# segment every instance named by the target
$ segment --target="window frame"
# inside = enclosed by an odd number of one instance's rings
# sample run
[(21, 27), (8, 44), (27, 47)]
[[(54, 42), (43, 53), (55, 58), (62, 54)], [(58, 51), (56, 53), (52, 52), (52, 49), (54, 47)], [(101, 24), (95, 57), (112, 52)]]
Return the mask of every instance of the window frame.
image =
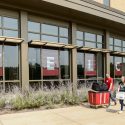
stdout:
[[(85, 31), (77, 30), (76, 33), (76, 45), (78, 45), (77, 41), (79, 41), (83, 42), (83, 46), (88, 47), (88, 46), (85, 46), (86, 42), (94, 43), (95, 45), (95, 47), (91, 47), (89, 46), (91, 48), (96, 48), (103, 49), (104, 45), (104, 35), (102, 34), (97, 33), (93, 32)], [(91, 34), (95, 35), (95, 41), (85, 40), (85, 33)], [(77, 38), (77, 32), (79, 32), (83, 33), (83, 38), (81, 39)], [(98, 36), (101, 36), (102, 38), (102, 42), (98, 42), (98, 38), (97, 40)], [(98, 45), (102, 45), (102, 48), (99, 48)]]
[[(40, 21), (39, 22), (37, 21), (28, 20), (28, 23), (31, 22), (39, 23), (40, 25), (40, 32), (29, 31), (28, 29), (28, 36), (29, 34), (29, 33), (38, 34), (40, 35), (40, 40), (42, 40), (42, 36), (46, 36), (55, 37), (59, 40), (58, 41), (54, 41), (55, 42), (59, 43), (63, 43), (65, 42), (60, 42), (60, 39), (63, 38), (67, 39), (68, 42), (67, 43), (68, 45), (70, 41), (69, 40), (69, 27), (65, 26), (57, 25), (53, 24), (49, 23), (51, 24)], [(42, 30), (42, 25), (55, 26), (56, 26), (58, 30), (57, 31), (57, 35), (47, 33), (43, 33)], [(64, 28), (68, 30), (68, 32), (67, 36), (61, 36), (60, 33), (60, 29), (63, 28)], [(48, 41), (48, 42), (52, 42), (52, 41)], [(29, 42), (29, 37), (28, 40)]]
[[(61, 80), (65, 80), (63, 81), (68, 80), (72, 79), (71, 78), (71, 71), (70, 62), (71, 64), (70, 57), (70, 51), (67, 49), (57, 49), (49, 47), (48, 48), (44, 47), (40, 47), (30, 46), (29, 47), (28, 49), (32, 48), (36, 48), (34, 49), (39, 48), (40, 50), (40, 59), (41, 73), (41, 79), (36, 80), (34, 79), (29, 79), (29, 81), (39, 81), (52, 80), (56, 80), (54, 81), (59, 80), (57, 81)], [(58, 60), (59, 70), (59, 74), (58, 79), (44, 79), (43, 76), (43, 50), (46, 50), (44, 49), (52, 51), (50, 50), (57, 50), (58, 54), (58, 59), (57, 62)], [(68, 53), (68, 61), (69, 65), (68, 63), (69, 69), (68, 68), (69, 71), (69, 77), (70, 78), (66, 79), (61, 78), (61, 70), (60, 59), (61, 61), (60, 52), (63, 51), (67, 51)], [(29, 62), (28, 60), (28, 64), (29, 66)]]

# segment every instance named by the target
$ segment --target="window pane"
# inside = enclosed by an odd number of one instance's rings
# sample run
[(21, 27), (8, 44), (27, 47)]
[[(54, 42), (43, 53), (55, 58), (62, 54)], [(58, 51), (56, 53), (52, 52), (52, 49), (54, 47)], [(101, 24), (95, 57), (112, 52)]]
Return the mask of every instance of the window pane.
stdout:
[(1, 15), (0, 17), (0, 28), (1, 26)]
[(18, 54), (19, 56), (18, 51), (18, 46), (4, 46), (4, 50), (5, 54), (4, 52), (4, 58), (5, 72), (5, 80), (19, 80), (19, 67)]
[(109, 41), (110, 41), (110, 45), (113, 45), (113, 38), (110, 38)]
[(101, 42), (103, 42), (103, 37), (101, 35), (97, 35), (97, 42), (103, 43)]
[(125, 48), (123, 48), (123, 52), (125, 52)]
[(96, 39), (96, 35), (94, 34), (89, 33), (85, 33), (85, 40), (90, 41), (94, 41), (95, 43)]
[(28, 21), (28, 31), (37, 32), (41, 33), (40, 32), (40, 23), (32, 22)]
[(29, 48), (29, 79), (32, 80), (40, 80), (41, 78), (41, 72), (40, 57), (40, 49), (38, 48)]
[(123, 57), (122, 70), (122, 75), (125, 76), (125, 57)]
[(113, 59), (113, 56), (110, 56), (110, 74), (113, 79), (114, 77), (114, 71), (115, 67)]
[(59, 77), (59, 61), (58, 54), (58, 50), (54, 50), (44, 49), (42, 51), (42, 62), (43, 60), (42, 64), (43, 74), (43, 79), (58, 79)]
[(83, 79), (84, 77), (84, 54), (82, 53), (77, 53), (77, 78), (79, 79)]
[(121, 47), (114, 47), (114, 50), (117, 51), (121, 51)]
[(111, 50), (113, 50), (113, 46), (110, 45), (109, 48)]
[(68, 44), (68, 39), (66, 38), (59, 38), (59, 42), (61, 43)]
[(103, 60), (103, 54), (102, 53), (98, 53), (98, 57), (97, 55), (98, 59), (98, 63), (97, 67), (98, 71), (98, 77), (99, 77), (103, 78), (104, 74), (103, 67), (104, 69)]
[(60, 51), (60, 62), (61, 74), (61, 78), (64, 79), (69, 79), (70, 77), (70, 71), (69, 58), (69, 52), (67, 51)]
[(77, 31), (77, 39), (83, 40), (83, 32)]
[(4, 28), (17, 29), (18, 29), (18, 20), (13, 18), (3, 17), (3, 24)]
[(109, 6), (110, 6), (110, 0), (103, 0), (104, 5)]
[(40, 40), (40, 34), (28, 33), (28, 41), (35, 40)]
[(42, 39), (43, 41), (54, 42), (58, 42), (58, 37), (50, 36), (46, 35), (42, 35)]
[(7, 30), (3, 30), (3, 36), (14, 37), (18, 37), (18, 31)]
[(83, 45), (83, 41), (78, 40), (76, 41), (77, 45), (78, 46), (80, 47), (85, 45)]
[(102, 44), (97, 44), (97, 48), (101, 48), (100, 49), (102, 48)]
[(60, 36), (67, 37), (68, 37), (68, 28), (64, 28), (60, 27), (59, 30)]
[(125, 41), (123, 41), (123, 47), (125, 47)]
[(96, 43), (92, 42), (85, 42), (85, 46), (88, 47), (96, 48)]
[(2, 50), (2, 45), (0, 45), (0, 80), (3, 80), (3, 63)]
[(58, 33), (58, 28), (59, 27), (50, 25), (44, 24), (42, 24), (42, 33), (53, 35), (56, 35), (57, 37)]
[(96, 58), (94, 54), (85, 54), (85, 72), (86, 78), (95, 77), (96, 77), (96, 70), (97, 72), (96, 67)]
[(2, 30), (0, 28), (0, 36), (2, 36)]
[(122, 75), (122, 58), (120, 57), (115, 57), (115, 78), (120, 78)]
[(114, 39), (114, 46), (121, 46), (121, 40), (117, 39)]
[(125, 57), (123, 57), (123, 63), (125, 63)]

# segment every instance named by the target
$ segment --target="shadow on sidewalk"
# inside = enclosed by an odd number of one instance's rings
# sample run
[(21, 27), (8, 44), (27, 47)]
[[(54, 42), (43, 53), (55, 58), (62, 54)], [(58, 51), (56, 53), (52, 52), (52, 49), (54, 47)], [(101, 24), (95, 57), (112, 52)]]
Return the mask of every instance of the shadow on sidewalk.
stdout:
[(112, 106), (115, 106), (113, 105), (109, 106), (111, 107), (101, 106), (97, 108), (93, 108), (89, 106), (91, 105), (88, 103), (83, 103), (85, 104), (81, 105), (82, 106), (89, 109), (98, 109), (102, 108), (106, 110), (106, 112), (113, 113), (115, 113), (119, 111), (117, 110), (112, 108)]
[(107, 108), (106, 111), (107, 112), (113, 113), (117, 113), (119, 111), (115, 109), (111, 109)]

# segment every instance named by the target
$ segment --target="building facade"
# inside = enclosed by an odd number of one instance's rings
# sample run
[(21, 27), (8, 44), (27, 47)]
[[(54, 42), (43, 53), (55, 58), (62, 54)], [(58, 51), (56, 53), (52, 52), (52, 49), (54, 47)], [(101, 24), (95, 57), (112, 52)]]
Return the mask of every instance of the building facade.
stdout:
[(35, 85), (35, 89), (47, 87), (48, 89), (53, 84), (55, 88), (60, 84), (65, 84), (63, 85), (71, 84), (74, 92), (81, 86), (84, 85), (88, 88), (94, 80), (102, 81), (106, 73), (109, 73), (113, 77), (116, 85), (122, 75), (125, 75), (125, 25), (124, 0), (120, 0), (119, 4), (117, 4), (117, 0), (110, 0), (112, 1), (104, 0), (105, 1), (99, 0), (31, 0), (17, 0), (19, 1), (13, 0), (5, 0), (0, 2), (0, 85), (0, 90), (5, 92), (12, 91), (15, 85), (24, 90), (34, 89)]

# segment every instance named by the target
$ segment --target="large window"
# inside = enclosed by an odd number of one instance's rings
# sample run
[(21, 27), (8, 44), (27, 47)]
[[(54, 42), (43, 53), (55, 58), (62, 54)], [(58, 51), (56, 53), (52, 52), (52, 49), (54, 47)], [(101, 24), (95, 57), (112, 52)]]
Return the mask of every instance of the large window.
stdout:
[(58, 50), (43, 49), (42, 52), (42, 58), (43, 64), (42, 62), (43, 66), (42, 64), (43, 74), (43, 79), (58, 79), (59, 77), (59, 58), (58, 54), (59, 56), (58, 52), (59, 54)]
[(0, 80), (3, 80), (3, 53), (2, 50), (3, 52), (3, 47), (4, 46), (0, 45)]
[(56, 42), (68, 44), (68, 28), (66, 27), (57, 26), (48, 24), (41, 23), (28, 21), (28, 38), (29, 42), (31, 40), (41, 40), (51, 42)]
[(111, 76), (114, 78), (120, 78), (123, 74), (124, 76), (125, 66), (124, 68), (125, 64), (124, 66), (125, 62), (123, 61), (125, 61), (124, 57), (112, 56), (110, 58), (110, 68)]
[(103, 48), (103, 36), (98, 34), (91, 33), (85, 32), (77, 31), (76, 35), (77, 33), (77, 41), (76, 42), (78, 46), (84, 46), (94, 48)]
[(84, 79), (85, 73), (84, 74), (85, 67), (84, 62), (85, 64), (84, 59), (84, 53), (80, 52), (78, 52), (77, 55), (77, 75), (78, 79)]
[(18, 61), (19, 55), (18, 50), (18, 46), (4, 46), (4, 59), (5, 73), (5, 80), (19, 80), (19, 59)]
[[(97, 78), (97, 70), (101, 70), (102, 70), (102, 66), (101, 66), (97, 69), (97, 64), (96, 55), (91, 53), (86, 53), (78, 52), (77, 57), (77, 75), (78, 79), (95, 78), (93, 79)], [(99, 75), (102, 76), (102, 73)]]
[(69, 56), (69, 52), (66, 50), (62, 51), (60, 51), (60, 66), (61, 70), (60, 68), (61, 72), (61, 79), (70, 79), (70, 67), (69, 62), (70, 64)]
[(0, 35), (3, 36), (14, 37), (18, 37), (18, 19), (7, 17), (0, 16)]
[(51, 49), (35, 48), (31, 48), (30, 46), (29, 51), (29, 73), (30, 77), (29, 75), (30, 80), (49, 80), (54, 79), (52, 80), (66, 79), (70, 79), (70, 66), (69, 62), (70, 64), (69, 57), (69, 51), (67, 50), (59, 50)]
[(29, 51), (29, 79), (32, 80), (37, 80), (41, 79), (41, 62), (40, 59), (41, 61), (40, 56), (40, 49), (38, 48), (30, 48)]
[(125, 58), (124, 57), (114, 56), (110, 56), (110, 69), (111, 77), (114, 78), (114, 82), (117, 88), (119, 82), (121, 81), (121, 76), (124, 75), (125, 75)]
[(111, 37), (110, 36), (110, 40), (109, 45), (110, 45), (109, 49), (113, 51), (125, 52), (125, 41), (123, 40)]
[(85, 72), (86, 78), (95, 77), (98, 75), (95, 73), (97, 73), (96, 68), (96, 56), (93, 54), (85, 54)]
[(13, 80), (11, 81), (15, 80), (19, 80), (19, 63), (20, 65), (19, 60), (19, 46), (17, 45), (9, 46), (11, 45), (0, 45), (0, 79), (1, 81), (5, 80), (3, 81)]

